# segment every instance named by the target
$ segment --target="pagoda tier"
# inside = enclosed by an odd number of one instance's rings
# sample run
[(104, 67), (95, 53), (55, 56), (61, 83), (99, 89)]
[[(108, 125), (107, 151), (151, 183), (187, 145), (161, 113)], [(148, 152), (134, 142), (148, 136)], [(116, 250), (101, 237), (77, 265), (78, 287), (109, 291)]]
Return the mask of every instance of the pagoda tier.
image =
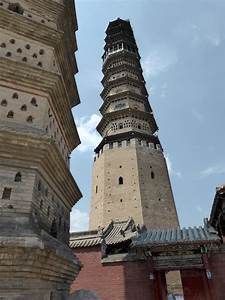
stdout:
[(129, 99), (128, 100), (127, 102), (130, 108), (134, 107), (135, 108), (137, 104), (137, 101), (140, 105), (144, 106), (144, 109), (148, 112), (152, 112), (152, 109), (148, 100), (146, 96), (140, 95), (138, 95), (133, 92), (128, 90), (129, 91), (124, 91), (114, 95), (108, 96), (105, 100), (100, 108), (100, 111), (102, 115), (108, 111), (110, 111), (112, 105), (115, 105), (114, 110), (115, 110), (121, 106), (117, 106), (119, 100), (125, 99)]

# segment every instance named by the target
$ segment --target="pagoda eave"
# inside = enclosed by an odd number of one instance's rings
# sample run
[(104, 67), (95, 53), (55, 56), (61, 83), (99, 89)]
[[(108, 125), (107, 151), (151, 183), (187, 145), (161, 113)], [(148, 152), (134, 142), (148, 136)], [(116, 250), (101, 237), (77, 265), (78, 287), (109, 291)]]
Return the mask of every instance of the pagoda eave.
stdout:
[[(32, 168), (42, 173), (47, 175), (58, 188), (65, 201), (65, 205), (69, 207), (73, 206), (82, 196), (79, 188), (71, 174), (68, 167), (63, 159), (59, 150), (55, 142), (46, 135), (41, 135), (38, 133), (26, 133), (22, 134), (6, 129), (0, 129), (0, 157), (1, 165), (9, 165), (9, 164), (26, 168)], [(65, 188), (65, 182), (67, 183)]]
[(109, 124), (114, 120), (127, 117), (136, 117), (140, 120), (143, 120), (147, 122), (151, 125), (152, 131), (154, 132), (158, 130), (158, 127), (154, 118), (153, 114), (148, 112), (141, 111), (129, 108), (127, 109), (125, 109), (112, 112), (108, 113), (105, 114), (98, 125), (97, 126), (97, 131), (100, 133), (105, 129), (108, 124)]

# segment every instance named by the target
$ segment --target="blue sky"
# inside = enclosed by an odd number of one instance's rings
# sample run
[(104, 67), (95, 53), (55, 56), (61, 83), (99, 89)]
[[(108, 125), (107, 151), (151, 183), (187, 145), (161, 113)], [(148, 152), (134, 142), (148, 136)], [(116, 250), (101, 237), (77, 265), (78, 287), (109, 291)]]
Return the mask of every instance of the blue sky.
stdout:
[(76, 77), (81, 100), (81, 104), (74, 109), (74, 117), (83, 143), (72, 153), (71, 170), (84, 196), (73, 209), (71, 223), (71, 230), (82, 230), (87, 228), (90, 200), (93, 154), (93, 150), (99, 141), (99, 136), (94, 129), (100, 117), (99, 110), (102, 101), (99, 95), (102, 89), (101, 83), (102, 75), (101, 69), (105, 32), (108, 22), (116, 18), (130, 19), (138, 46), (151, 103), (159, 129), (159, 136), (167, 158), (175, 200), (179, 216), (181, 226), (201, 225), (204, 217), (209, 215), (216, 187), (225, 183), (225, 141), (224, 137), (225, 113), (225, 0), (215, 0), (209, 1), (191, 0), (76, 0), (76, 7), (79, 29), (77, 33), (78, 49), (76, 55), (79, 71)]

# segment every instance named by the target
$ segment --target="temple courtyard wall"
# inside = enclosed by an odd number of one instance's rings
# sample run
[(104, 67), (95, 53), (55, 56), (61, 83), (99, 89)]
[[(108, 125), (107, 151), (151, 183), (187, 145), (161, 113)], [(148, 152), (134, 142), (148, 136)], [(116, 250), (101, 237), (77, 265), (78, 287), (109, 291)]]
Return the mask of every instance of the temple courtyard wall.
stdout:
[[(166, 271), (154, 272), (154, 279), (151, 278), (152, 267), (150, 262), (145, 260), (135, 261), (117, 261), (104, 263), (102, 259), (100, 246), (84, 248), (76, 248), (75, 253), (78, 258), (82, 261), (83, 267), (77, 279), (71, 286), (71, 293), (82, 289), (89, 290), (97, 294), (100, 300), (135, 300), (139, 299), (144, 300), (164, 300), (166, 296), (166, 284), (165, 275)], [(211, 273), (211, 279), (207, 278), (206, 273), (206, 269), (187, 269), (181, 270), (181, 277), (183, 286), (184, 300), (225, 300), (225, 278), (224, 274), (225, 266), (225, 249), (222, 245), (219, 252), (208, 254), (209, 269)]]

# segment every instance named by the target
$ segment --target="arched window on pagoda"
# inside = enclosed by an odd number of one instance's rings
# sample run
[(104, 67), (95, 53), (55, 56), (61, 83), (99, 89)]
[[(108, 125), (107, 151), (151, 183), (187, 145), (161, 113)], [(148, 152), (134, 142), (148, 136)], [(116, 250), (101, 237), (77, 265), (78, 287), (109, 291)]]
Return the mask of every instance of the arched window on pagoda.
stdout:
[(24, 10), (20, 4), (18, 3), (9, 3), (8, 8), (10, 11), (23, 15), (24, 11)]
[(15, 182), (21, 182), (22, 180), (22, 176), (20, 172), (18, 172), (15, 176)]
[(118, 182), (120, 186), (121, 185), (123, 184), (123, 177), (119, 177), (119, 178)]
[(50, 232), (51, 236), (54, 236), (52, 237), (57, 238), (57, 227), (56, 220), (54, 219), (51, 226), (51, 231)]

